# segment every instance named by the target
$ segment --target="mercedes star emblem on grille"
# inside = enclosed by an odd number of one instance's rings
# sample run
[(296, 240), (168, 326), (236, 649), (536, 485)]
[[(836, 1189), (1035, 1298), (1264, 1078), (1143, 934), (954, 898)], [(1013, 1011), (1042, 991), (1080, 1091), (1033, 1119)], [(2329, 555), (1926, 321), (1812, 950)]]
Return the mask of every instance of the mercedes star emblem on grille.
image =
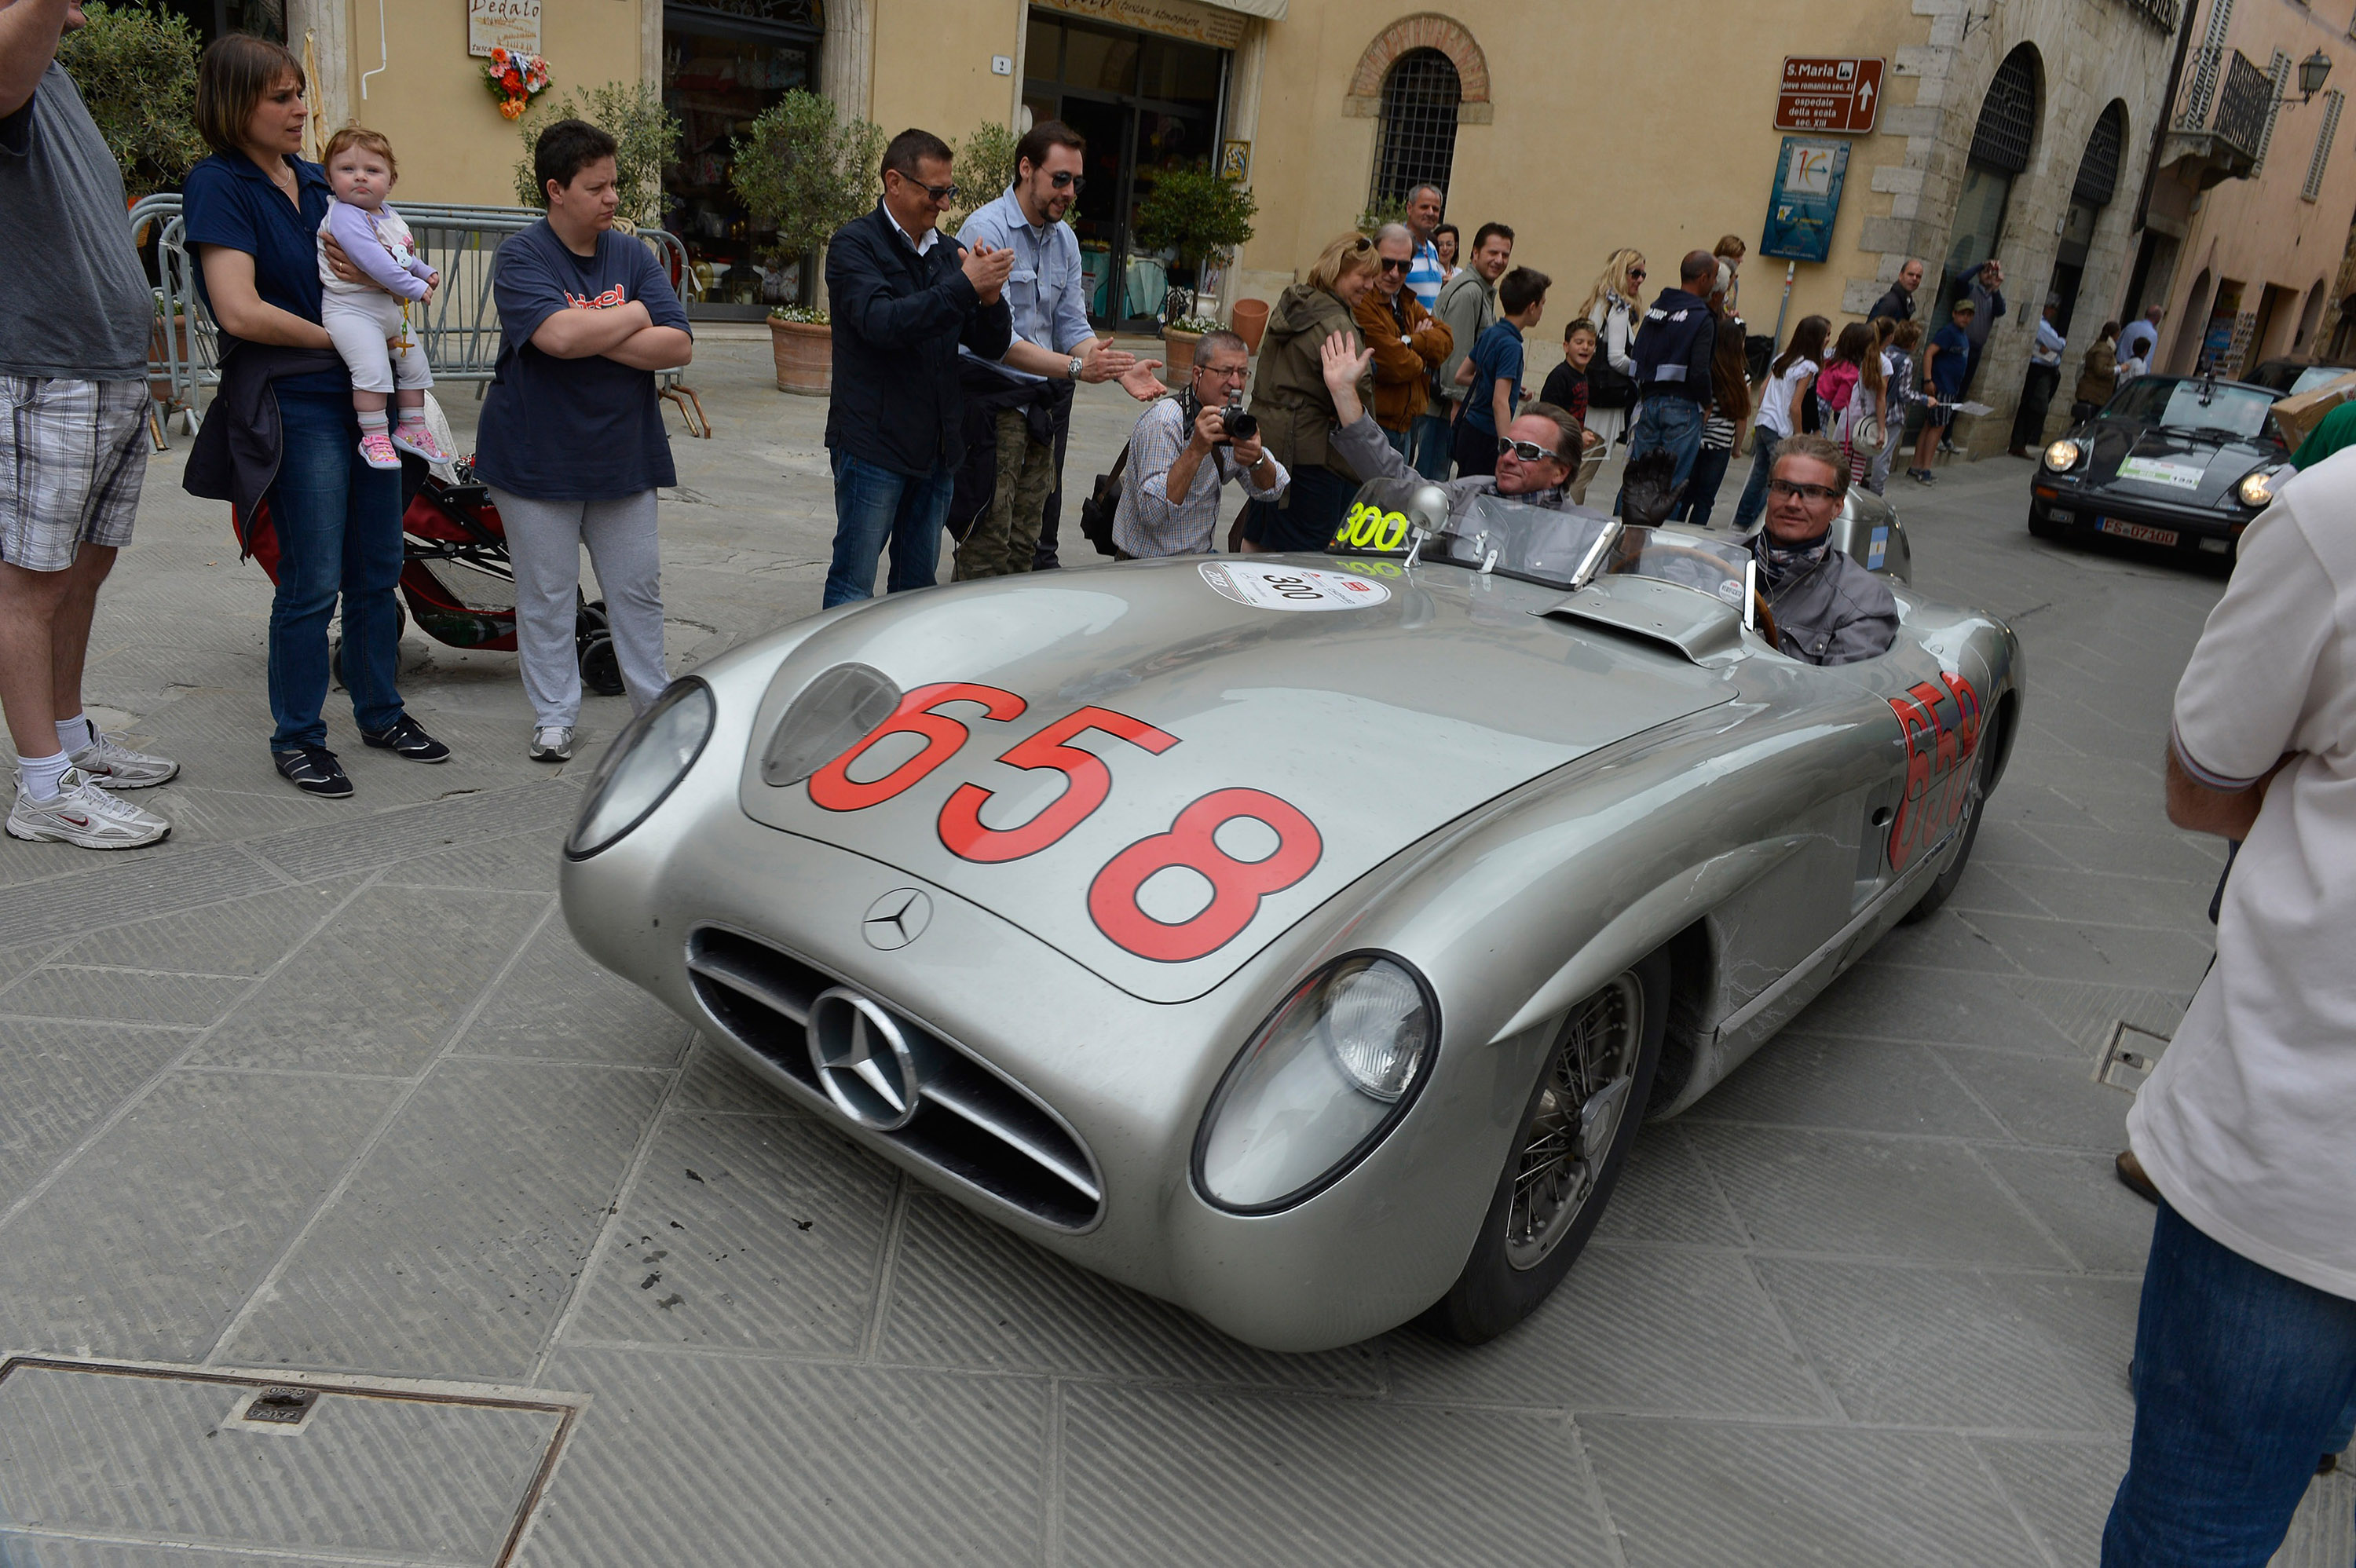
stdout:
[(926, 928), (933, 908), (929, 896), (919, 889), (905, 888), (886, 892), (871, 904), (862, 919), (862, 931), (866, 941), (878, 950), (890, 951), (904, 947), (914, 942)]
[(879, 1131), (894, 1131), (912, 1120), (920, 1107), (921, 1075), (907, 1041), (892, 1017), (870, 998), (847, 987), (837, 987), (821, 993), (810, 1005), (807, 1032), (809, 1051), (824, 1090), (841, 1111), (862, 1125)]

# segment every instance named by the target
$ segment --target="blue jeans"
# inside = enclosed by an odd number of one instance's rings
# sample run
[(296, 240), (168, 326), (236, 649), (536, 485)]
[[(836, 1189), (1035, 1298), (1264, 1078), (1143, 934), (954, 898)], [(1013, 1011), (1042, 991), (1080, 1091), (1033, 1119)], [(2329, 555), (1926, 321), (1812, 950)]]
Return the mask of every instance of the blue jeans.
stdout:
[(1407, 430), (1396, 431), (1385, 429), (1383, 432), (1387, 443), (1404, 460), (1412, 464), (1412, 432)]
[(824, 609), (872, 597), (878, 561), (888, 540), (892, 553), (887, 592), (895, 593), (936, 585), (938, 547), (954, 489), (954, 470), (940, 467), (925, 476), (912, 476), (839, 453), (832, 453), (838, 527), (822, 598)]
[(1705, 446), (1697, 453), (1687, 493), (1672, 514), (1672, 520), (1707, 528), (1714, 503), (1732, 457), (1732, 449)]
[(396, 586), (402, 566), (401, 475), (370, 467), (358, 453), (359, 432), (349, 395), (279, 391), (283, 440), (280, 467), (267, 503), (281, 552), (268, 635), (268, 692), (274, 725), (271, 749), (279, 752), (327, 742), (322, 710), (329, 682), (327, 624), (342, 598), (342, 672), (361, 730), (382, 731), (402, 718), (404, 710), (395, 685), (400, 629)]
[(1671, 487), (1689, 480), (1697, 456), (1705, 421), (1701, 405), (1681, 397), (1658, 394), (1644, 398), (1631, 434), (1629, 458), (1631, 464), (1654, 450), (1668, 450), (1676, 460)]
[(2130, 1467), (2116, 1494), (2103, 1538), (2102, 1568), (2262, 1568), (2277, 1547), (2356, 1391), (2356, 1300), (2317, 1290), (2248, 1260), (2199, 1232), (2162, 1201), (2157, 1216), (2142, 1292), (2134, 1371), (2136, 1408)]
[(1453, 448), (1452, 424), (1443, 412), (1426, 412), (1416, 417), (1410, 427), (1413, 448), (1411, 464), (1422, 477), (1444, 483), (1449, 477)]
[(1777, 439), (1762, 427), (1753, 432), (1753, 466), (1739, 502), (1731, 525), (1732, 529), (1739, 533), (1748, 533), (1760, 518), (1766, 504)]

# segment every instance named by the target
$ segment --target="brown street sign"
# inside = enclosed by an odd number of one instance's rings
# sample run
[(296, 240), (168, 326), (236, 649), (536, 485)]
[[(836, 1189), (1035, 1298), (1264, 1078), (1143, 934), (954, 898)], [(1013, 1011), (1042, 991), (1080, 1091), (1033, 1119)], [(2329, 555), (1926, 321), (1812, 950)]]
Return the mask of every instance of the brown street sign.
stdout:
[(1818, 57), (1785, 57), (1774, 122), (1777, 130), (1863, 135), (1873, 130), (1880, 105), (1885, 62), (1879, 58)]

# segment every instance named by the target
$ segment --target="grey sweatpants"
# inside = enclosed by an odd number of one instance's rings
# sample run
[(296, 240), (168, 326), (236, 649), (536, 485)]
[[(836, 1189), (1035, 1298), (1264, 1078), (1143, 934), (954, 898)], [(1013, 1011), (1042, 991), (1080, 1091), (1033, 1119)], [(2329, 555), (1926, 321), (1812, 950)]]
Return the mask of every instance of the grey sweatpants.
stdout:
[(586, 545), (606, 606), (613, 644), (634, 712), (642, 712), (655, 702), (668, 680), (664, 657), (655, 490), (598, 501), (530, 499), (494, 488), (490, 492), (506, 529), (515, 577), (522, 679), (539, 727), (570, 727), (577, 723), (582, 697), (575, 636), (581, 547)]

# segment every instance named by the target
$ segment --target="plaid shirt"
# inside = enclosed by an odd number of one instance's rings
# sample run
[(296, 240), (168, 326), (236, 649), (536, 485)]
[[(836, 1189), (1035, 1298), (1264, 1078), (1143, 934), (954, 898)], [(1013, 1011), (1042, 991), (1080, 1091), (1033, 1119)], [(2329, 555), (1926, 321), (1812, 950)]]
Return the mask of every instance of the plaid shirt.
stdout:
[(1168, 474), (1192, 436), (1191, 400), (1173, 397), (1158, 400), (1141, 415), (1132, 436), (1112, 534), (1117, 547), (1140, 558), (1213, 552), (1222, 484), (1232, 481), (1246, 488), (1248, 497), (1272, 503), (1284, 494), (1290, 476), (1271, 453), (1267, 459), (1276, 472), (1273, 486), (1264, 491), (1252, 485), (1246, 470), (1234, 465), (1225, 449), (1215, 448), (1197, 467), (1186, 495), (1174, 498), (1167, 493)]

